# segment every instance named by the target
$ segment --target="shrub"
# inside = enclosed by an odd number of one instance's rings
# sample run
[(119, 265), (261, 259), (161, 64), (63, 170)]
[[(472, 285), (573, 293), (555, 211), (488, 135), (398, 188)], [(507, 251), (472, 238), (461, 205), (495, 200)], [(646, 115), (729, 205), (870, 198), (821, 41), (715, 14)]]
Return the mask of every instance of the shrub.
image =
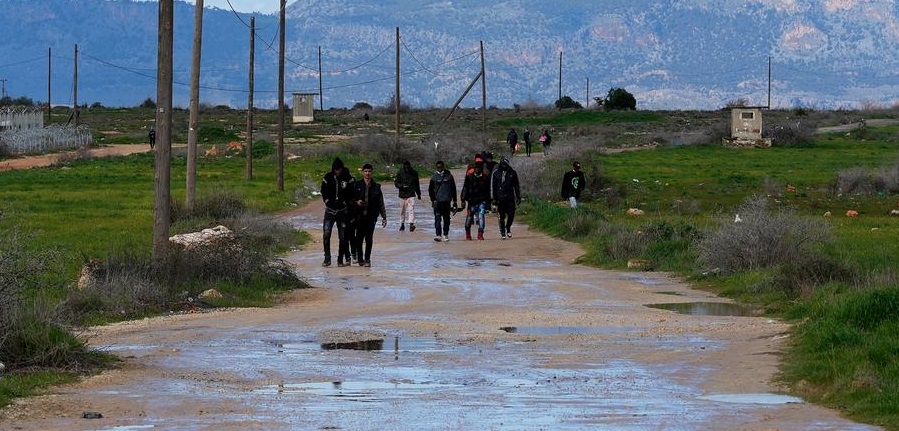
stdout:
[(830, 234), (829, 227), (821, 222), (802, 218), (787, 209), (771, 210), (766, 197), (754, 196), (749, 198), (735, 210), (741, 221), (737, 222), (734, 216), (725, 217), (720, 220), (717, 228), (709, 232), (696, 242), (696, 250), (700, 263), (710, 268), (717, 268), (726, 273), (732, 273), (772, 267), (782, 262), (797, 261), (801, 260), (811, 252), (812, 247), (828, 239)]
[(765, 125), (763, 132), (763, 136), (772, 140), (772, 146), (787, 147), (808, 147), (814, 144), (814, 135), (818, 125), (811, 121), (797, 121), (788, 123), (770, 123)]
[(858, 277), (854, 270), (829, 258), (811, 255), (805, 255), (796, 260), (787, 261), (779, 265), (773, 276), (771, 287), (785, 294), (789, 298), (807, 297), (819, 287), (833, 282), (844, 283), (854, 283)]
[(583, 109), (583, 106), (578, 102), (573, 99), (569, 96), (566, 95), (559, 99), (555, 101), (554, 106), (558, 109)]
[(156, 104), (155, 100), (150, 97), (148, 97), (138, 106), (141, 108), (145, 108), (154, 109), (156, 108)]

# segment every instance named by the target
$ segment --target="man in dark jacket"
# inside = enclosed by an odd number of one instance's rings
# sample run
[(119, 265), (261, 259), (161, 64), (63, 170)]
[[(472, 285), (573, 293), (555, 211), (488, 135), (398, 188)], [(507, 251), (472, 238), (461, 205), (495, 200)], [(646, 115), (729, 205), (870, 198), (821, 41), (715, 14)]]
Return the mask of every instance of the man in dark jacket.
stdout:
[(339, 245), (338, 250), (338, 266), (346, 266), (350, 263), (349, 240), (346, 230), (346, 226), (349, 219), (348, 209), (353, 197), (353, 190), (352, 186), (354, 180), (340, 158), (335, 158), (330, 172), (325, 175), (322, 182), (320, 193), (326, 208), (323, 223), (323, 234), (324, 260), (322, 266), (327, 267), (331, 265), (330, 241), (333, 225), (337, 224)]
[[(362, 168), (362, 179), (354, 183), (354, 210), (356, 214), (356, 244), (355, 248), (359, 265), (367, 267), (371, 266), (370, 258), (373, 245), (373, 234), (378, 216), (382, 218), (381, 224), (382, 228), (386, 227), (387, 221), (384, 199), (380, 185), (372, 179), (373, 169), (372, 164), (366, 163)], [(365, 247), (363, 252), (363, 242)]]
[(585, 187), (586, 183), (585, 176), (581, 170), (581, 166), (579, 162), (574, 162), (572, 170), (565, 173), (562, 182), (561, 195), (563, 199), (567, 199), (571, 208), (576, 208), (581, 192)]
[(457, 193), (455, 182), (451, 173), (445, 169), (444, 161), (437, 161), (435, 164), (435, 171), (429, 183), (429, 197), (434, 210), (435, 222), (435, 234), (434, 241), (441, 242), (447, 242), (450, 224), (450, 219), (451, 211), (458, 206)]
[(506, 239), (512, 237), (511, 228), (514, 219), (516, 207), (521, 201), (521, 195), (518, 174), (510, 165), (510, 160), (506, 157), (502, 157), (497, 169), (492, 173), (492, 199), (497, 208), (501, 238)]
[(465, 224), (466, 240), (472, 240), (471, 231), (471, 227), (474, 223), (476, 218), (478, 227), (477, 240), (484, 240), (485, 220), (487, 210), (490, 206), (490, 178), (485, 169), (484, 162), (480, 159), (476, 159), (473, 170), (466, 175), (461, 193), (461, 199), (464, 205), (467, 205), (467, 210)]
[(421, 199), (421, 191), (419, 179), (419, 175), (415, 169), (413, 169), (409, 161), (404, 161), (402, 169), (396, 174), (394, 184), (398, 191), (398, 196), (400, 200), (400, 231), (405, 231), (405, 222), (409, 221), (409, 231), (414, 233), (415, 229), (414, 198)]

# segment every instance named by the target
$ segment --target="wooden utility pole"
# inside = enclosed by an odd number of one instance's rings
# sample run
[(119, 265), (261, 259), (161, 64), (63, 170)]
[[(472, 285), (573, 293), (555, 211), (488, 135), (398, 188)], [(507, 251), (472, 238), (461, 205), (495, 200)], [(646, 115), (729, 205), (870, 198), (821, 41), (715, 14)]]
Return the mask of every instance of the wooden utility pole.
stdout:
[(159, 264), (165, 256), (169, 243), (168, 239), (169, 235), (171, 206), (170, 201), (170, 183), (172, 124), (173, 49), (173, 21), (174, 11), (173, 0), (159, 0), (157, 70), (157, 99), (156, 120), (157, 134), (154, 177), (154, 215), (152, 259)]
[(278, 107), (279, 123), (278, 146), (277, 144), (278, 158), (277, 187), (277, 191), (284, 191), (284, 131), (285, 127), (284, 102), (284, 81), (285, 59), (285, 42), (286, 0), (281, 0), (280, 4), (279, 33), (278, 90)]
[(51, 124), (52, 120), (51, 85), (52, 59), (52, 47), (48, 49), (48, 66), (47, 89), (47, 124)]
[(770, 55), (768, 58), (768, 92), (767, 105), (767, 109), (771, 109), (771, 89), (772, 67), (772, 61)]
[(559, 77), (558, 94), (559, 92), (558, 99), (559, 108), (561, 111), (562, 106), (561, 102), (562, 96), (562, 52), (560, 49), (559, 56)]
[(590, 84), (589, 77), (587, 77), (586, 80), (586, 102), (585, 109), (589, 109), (590, 101)]
[(74, 50), (74, 76), (73, 93), (74, 103), (73, 120), (76, 127), (79, 123), (79, 118), (78, 95), (78, 47), (75, 43)]
[(318, 48), (318, 61), (319, 83), (319, 91), (320, 111), (323, 111), (323, 96), (322, 73), (322, 62), (321, 45)]
[(202, 37), (202, 28), (204, 0), (196, 0), (195, 6), (193, 50), (192, 59), (188, 139), (188, 148), (186, 182), (185, 208), (190, 211), (194, 208), (196, 200), (197, 156), (199, 93)]
[(482, 129), (484, 137), (484, 145), (486, 149), (489, 142), (489, 137), (487, 127), (487, 101), (486, 84), (485, 63), (485, 59), (483, 41), (480, 41), (480, 58), (481, 66), (480, 75), (482, 87)]
[(250, 35), (248, 85), (248, 98), (246, 134), (245, 157), (246, 161), (245, 168), (245, 179), (249, 180), (253, 179), (253, 160), (252, 156), (253, 134), (254, 80), (255, 33), (255, 15), (250, 20)]
[(395, 45), (396, 43), (395, 58), (396, 67), (395, 76), (395, 91), (396, 95), (395, 100), (395, 125), (396, 129), (395, 138), (395, 145), (399, 146), (400, 128), (400, 108), (401, 104), (400, 89), (400, 31), (399, 27), (396, 27), (396, 38)]

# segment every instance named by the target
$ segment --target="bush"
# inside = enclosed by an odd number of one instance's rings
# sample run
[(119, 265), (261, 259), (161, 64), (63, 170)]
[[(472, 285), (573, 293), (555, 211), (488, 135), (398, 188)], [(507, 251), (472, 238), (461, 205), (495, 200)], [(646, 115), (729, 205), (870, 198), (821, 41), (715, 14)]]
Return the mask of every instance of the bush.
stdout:
[(606, 110), (636, 110), (636, 100), (633, 95), (622, 88), (611, 88), (604, 99), (599, 97), (595, 98), (597, 106), (601, 106)]
[(578, 102), (573, 99), (569, 96), (566, 95), (559, 99), (555, 101), (554, 106), (558, 109), (583, 109), (583, 106)]
[(899, 162), (892, 165), (881, 168), (873, 172), (863, 168), (858, 167), (852, 168), (839, 172), (834, 182), (835, 193), (840, 194), (863, 194), (886, 193), (895, 193), (899, 192)]
[(811, 121), (797, 121), (788, 123), (774, 123), (766, 124), (763, 132), (763, 136), (772, 140), (772, 146), (785, 147), (811, 147), (814, 143), (814, 135), (818, 125)]
[(717, 268), (723, 272), (730, 273), (773, 267), (782, 262), (799, 261), (811, 254), (813, 247), (828, 239), (830, 235), (830, 227), (820, 222), (802, 218), (787, 210), (770, 210), (767, 198), (760, 196), (752, 196), (736, 209), (736, 214), (742, 221), (736, 222), (734, 216), (723, 217), (719, 222), (718, 228), (706, 234), (696, 244), (696, 250), (700, 263), (710, 268)]

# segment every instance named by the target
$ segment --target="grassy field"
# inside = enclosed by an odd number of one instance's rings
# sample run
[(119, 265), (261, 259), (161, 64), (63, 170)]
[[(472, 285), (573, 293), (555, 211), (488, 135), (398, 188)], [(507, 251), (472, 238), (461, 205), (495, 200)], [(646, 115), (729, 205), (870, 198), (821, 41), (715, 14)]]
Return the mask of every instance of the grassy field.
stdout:
[[(588, 251), (582, 262), (608, 268), (625, 268), (629, 258), (651, 260), (651, 269), (676, 272), (697, 285), (758, 307), (770, 315), (798, 322), (780, 376), (799, 396), (840, 410), (856, 419), (899, 430), (899, 372), (894, 357), (899, 353), (898, 272), (893, 261), (899, 250), (899, 218), (888, 214), (899, 207), (899, 187), (887, 175), (899, 162), (899, 127), (870, 127), (852, 132), (807, 136), (801, 144), (761, 149), (728, 149), (717, 145), (729, 118), (729, 112), (560, 112), (552, 110), (490, 110), (487, 134), (478, 129), (480, 112), (463, 110), (444, 123), (446, 110), (404, 112), (401, 142), (394, 143), (393, 116), (375, 111), (366, 122), (357, 111), (334, 110), (319, 114), (317, 124), (291, 127), (284, 134), (292, 157), (285, 166), (285, 191), (276, 190), (276, 160), (269, 154), (256, 159), (254, 180), (243, 180), (243, 157), (200, 158), (198, 195), (233, 193), (253, 208), (269, 214), (289, 210), (310, 197), (336, 154), (352, 166), (374, 160), (380, 181), (388, 181), (399, 160), (412, 159), (423, 175), (437, 158), (460, 164), (482, 149), (502, 152), (507, 128), (552, 129), (555, 145), (550, 158), (515, 159), (528, 200), (520, 212), (524, 221), (551, 234), (583, 243)], [(128, 248), (149, 255), (153, 209), (153, 158), (147, 154), (104, 160), (71, 160), (50, 168), (0, 173), (0, 227), (16, 224), (32, 235), (34, 248), (59, 250), (65, 260), (59, 278), (73, 280), (84, 261)], [(752, 247), (734, 247), (734, 219), (741, 207), (751, 212), (741, 215), (768, 243), (788, 239), (771, 262), (732, 270), (716, 268), (702, 250), (709, 245), (735, 253)], [(82, 113), (98, 143), (144, 143), (153, 110), (101, 109)], [(201, 117), (200, 142), (204, 149), (242, 139), (246, 118), (239, 112), (212, 107)], [(558, 184), (573, 159), (583, 162), (589, 182), (582, 207), (573, 212), (558, 203)], [(771, 124), (838, 125), (862, 113), (773, 111), (764, 114)], [(255, 138), (270, 145), (277, 135), (276, 114), (261, 111)], [(183, 200), (185, 160), (176, 150), (172, 171), (173, 200)], [(4, 393), (27, 394), (19, 380), (5, 379), (0, 382), (0, 405)], [(176, 112), (175, 142), (186, 141), (186, 111)], [(746, 205), (753, 195), (768, 206), (762, 209)], [(895, 112), (863, 113), (867, 117), (894, 118)], [(644, 210), (643, 217), (627, 216), (629, 207)], [(175, 230), (198, 227), (194, 225), (174, 224)], [(858, 211), (859, 217), (845, 217), (846, 210)], [(35, 388), (45, 384), (43, 378), (33, 381)], [(845, 188), (871, 182), (870, 187)], [(764, 222), (749, 223), (756, 216)]]

